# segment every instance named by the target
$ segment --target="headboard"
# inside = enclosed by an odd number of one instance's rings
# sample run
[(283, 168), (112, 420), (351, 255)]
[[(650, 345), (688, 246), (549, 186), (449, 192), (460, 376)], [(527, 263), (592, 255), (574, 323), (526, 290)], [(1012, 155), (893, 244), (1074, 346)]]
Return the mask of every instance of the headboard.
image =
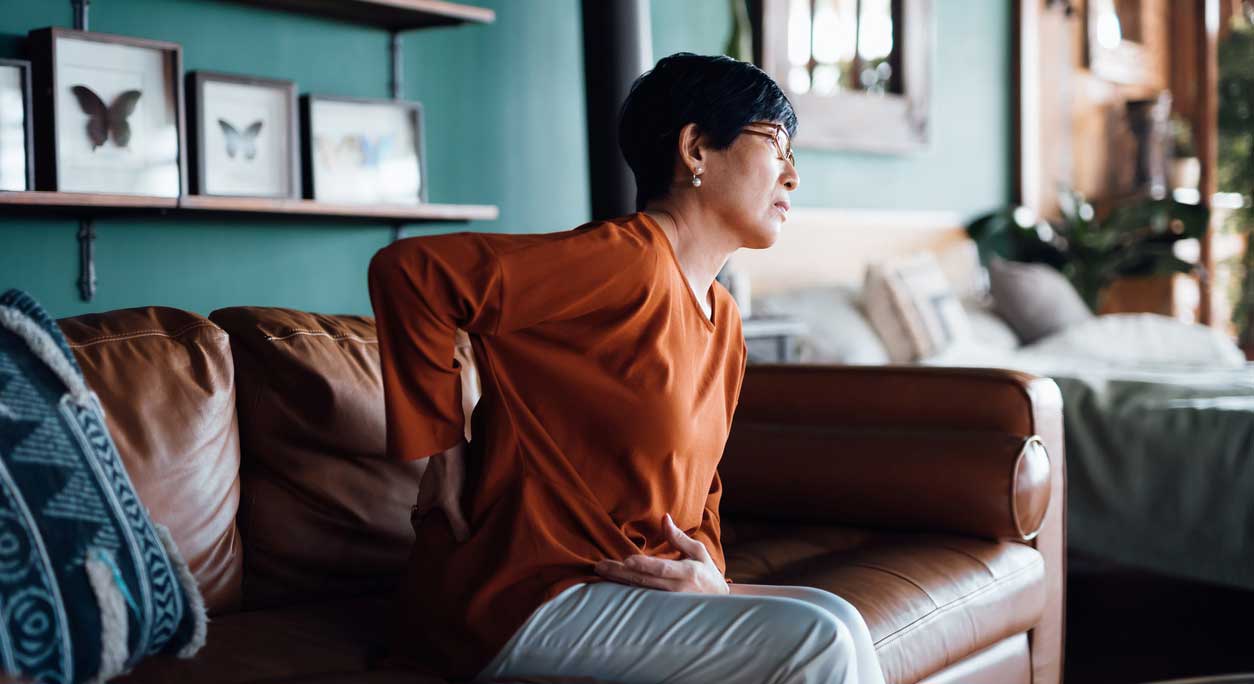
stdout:
[(927, 250), (935, 255), (950, 282), (956, 289), (965, 290), (978, 278), (978, 259), (973, 242), (968, 237), (957, 213), (942, 211), (899, 211), (810, 208), (793, 208), (783, 226), (780, 237), (772, 247), (762, 250), (741, 249), (734, 254), (729, 263), (732, 269), (748, 274), (752, 290), (756, 294), (816, 285), (841, 284), (861, 286), (867, 265), (886, 258)]

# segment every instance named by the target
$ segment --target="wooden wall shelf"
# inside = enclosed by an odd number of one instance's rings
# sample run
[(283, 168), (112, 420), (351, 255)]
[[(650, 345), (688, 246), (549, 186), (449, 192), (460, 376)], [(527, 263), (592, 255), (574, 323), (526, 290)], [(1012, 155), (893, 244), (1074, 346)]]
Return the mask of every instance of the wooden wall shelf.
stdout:
[[(394, 240), (401, 237), (403, 224), (492, 220), (499, 218), (499, 208), (489, 205), (412, 204), (394, 205), (329, 203), (310, 200), (185, 195), (175, 198), (157, 198), (132, 195), (43, 191), (0, 191), (0, 217), (15, 215), (35, 216), (66, 215), (78, 218), (80, 276), (78, 284), (83, 301), (93, 300), (97, 285), (94, 260), (95, 220), (100, 217), (123, 215), (177, 215), (187, 217), (267, 217), (306, 220), (333, 220), (392, 224)], [(391, 98), (400, 100), (403, 92), (400, 32), (416, 29), (495, 22), (494, 10), (443, 0), (225, 0), (234, 3), (299, 14), (318, 16), (344, 22), (382, 28), (390, 31)], [(88, 30), (88, 1), (72, 0), (75, 30)], [(186, 154), (185, 144), (181, 143), (180, 154)]]
[(0, 192), (0, 213), (45, 213), (58, 211), (78, 215), (90, 214), (94, 215), (143, 212), (176, 213), (187, 216), (208, 215), (299, 217), (322, 219), (340, 219), (392, 223), (414, 223), (444, 221), (496, 220), (499, 216), (499, 208), (491, 205), (422, 204), (408, 205), (350, 204), (321, 202), (313, 200), (188, 195), (180, 198), (160, 198), (126, 195), (33, 191), (29, 192)]
[(397, 223), (448, 221), (495, 220), (499, 215), (498, 207), (490, 205), (418, 204), (354, 204), (332, 203), (301, 199), (279, 199), (188, 195), (180, 200), (178, 209), (193, 213), (244, 215), (265, 215), (295, 217), (312, 217), (377, 221)]
[(467, 23), (492, 23), (495, 19), (495, 12), (489, 9), (440, 0), (230, 0), (240, 3), (303, 14), (320, 16), (341, 21), (380, 27), (394, 32), (443, 26), (451, 26)]

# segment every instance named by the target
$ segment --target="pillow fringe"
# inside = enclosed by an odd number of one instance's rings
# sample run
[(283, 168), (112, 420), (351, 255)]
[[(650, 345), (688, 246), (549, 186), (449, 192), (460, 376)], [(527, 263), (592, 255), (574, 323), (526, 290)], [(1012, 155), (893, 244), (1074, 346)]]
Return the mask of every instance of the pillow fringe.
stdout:
[(153, 526), (166, 551), (171, 563), (175, 568), (187, 598), (188, 605), (193, 621), (193, 628), (191, 636), (187, 644), (176, 653), (179, 658), (191, 658), (203, 647), (207, 638), (208, 619), (206, 607), (195, 577), (178, 549), (172, 534), (167, 527), (154, 521)]
[(128, 655), (128, 617), (126, 605), (121, 590), (115, 583), (114, 566), (88, 552), (84, 565), (90, 585), (99, 605), (101, 626), (101, 649), (99, 667), (95, 677), (89, 681), (93, 684), (101, 684), (125, 672)]
[(75, 402), (82, 406), (91, 406), (91, 393), (85, 382), (59, 348), (51, 335), (19, 310), (8, 306), (0, 306), (0, 325), (25, 342), (33, 354), (38, 358), (53, 372), (66, 388)]

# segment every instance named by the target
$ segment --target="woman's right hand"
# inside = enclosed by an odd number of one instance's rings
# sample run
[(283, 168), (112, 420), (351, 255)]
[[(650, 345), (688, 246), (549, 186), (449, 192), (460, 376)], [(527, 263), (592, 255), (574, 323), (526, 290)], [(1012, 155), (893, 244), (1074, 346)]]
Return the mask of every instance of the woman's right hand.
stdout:
[(465, 541), (469, 535), (469, 526), (461, 509), (461, 495), (464, 487), (466, 442), (462, 439), (458, 444), (445, 451), (430, 457), (429, 462), (421, 480), (416, 504), (411, 511), (411, 525), (416, 531), (421, 520), (435, 508), (442, 509), (450, 525), (454, 538), (460, 543)]

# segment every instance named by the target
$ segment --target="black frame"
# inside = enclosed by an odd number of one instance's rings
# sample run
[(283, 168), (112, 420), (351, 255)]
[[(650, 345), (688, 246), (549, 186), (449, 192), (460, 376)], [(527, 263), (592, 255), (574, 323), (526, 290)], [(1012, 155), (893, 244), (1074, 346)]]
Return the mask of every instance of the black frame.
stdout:
[(191, 159), (190, 170), (190, 193), (211, 196), (242, 196), (238, 195), (212, 195), (206, 192), (203, 186), (207, 172), (205, 167), (204, 112), (203, 86), (207, 82), (221, 82), (272, 88), (285, 91), (288, 104), (289, 187), (285, 195), (247, 195), (251, 196), (299, 199), (303, 196), (303, 174), (300, 161), (301, 145), (296, 85), (293, 81), (232, 74), (202, 70), (196, 70), (186, 74), (186, 105), (191, 114), (188, 119), (188, 137), (192, 142), (189, 151)]
[(167, 79), (170, 84), (170, 94), (175, 111), (178, 145), (179, 196), (186, 195), (188, 186), (186, 129), (182, 69), (182, 48), (178, 43), (126, 36), (51, 27), (31, 31), (27, 37), (33, 70), (33, 79), (36, 107), (43, 115), (35, 118), (35, 148), (39, 157), (43, 160), (37, 168), (36, 186), (39, 190), (60, 191), (57, 180), (58, 146), (56, 126), (56, 99), (58, 90), (56, 79), (56, 44), (58, 39), (67, 38), (106, 44), (115, 44), (160, 51), (166, 54)]
[(0, 59), (0, 67), (14, 67), (18, 69), (20, 76), (24, 113), (24, 134), (26, 190), (33, 190), (35, 186), (35, 171), (34, 138), (33, 129), (35, 116), (33, 110), (32, 87), (32, 66), (30, 61), (11, 59)]
[(419, 202), (424, 204), (428, 202), (429, 179), (427, 173), (425, 146), (425, 125), (422, 105), (418, 102), (394, 99), (377, 99), (307, 94), (300, 97), (301, 154), (303, 159), (303, 180), (306, 199), (317, 199), (314, 173), (313, 140), (313, 125), (311, 119), (311, 101), (325, 101), (374, 105), (386, 105), (408, 110), (414, 130), (414, 142), (418, 158), (420, 179)]

